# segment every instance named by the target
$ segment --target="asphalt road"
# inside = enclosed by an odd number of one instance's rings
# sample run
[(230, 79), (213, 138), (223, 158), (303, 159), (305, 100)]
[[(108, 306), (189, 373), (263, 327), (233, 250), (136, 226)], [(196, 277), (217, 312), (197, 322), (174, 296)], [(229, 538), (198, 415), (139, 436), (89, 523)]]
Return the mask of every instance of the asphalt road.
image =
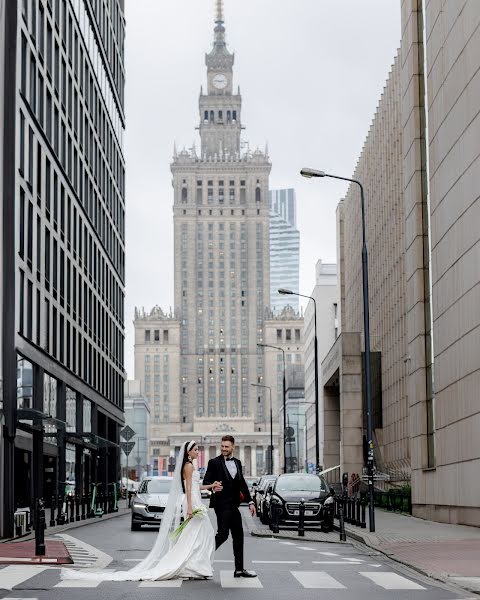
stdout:
[[(446, 586), (403, 568), (382, 555), (357, 544), (319, 543), (250, 537), (249, 531), (259, 524), (244, 510), (246, 568), (255, 570), (259, 576), (255, 579), (233, 579), (233, 553), (230, 539), (216, 552), (214, 579), (205, 581), (143, 582), (103, 582), (92, 587), (77, 587), (81, 582), (60, 582), (58, 568), (15, 565), (0, 567), (0, 599), (75, 600), (174, 600), (193, 599), (197, 600), (254, 599), (292, 600), (301, 596), (302, 600), (343, 600), (353, 597), (357, 600), (452, 600), (469, 598), (468, 594), (450, 586)], [(130, 568), (150, 550), (157, 532), (154, 528), (138, 532), (131, 532), (128, 515), (70, 530), (65, 538), (78, 567), (118, 569)], [(337, 540), (337, 534), (332, 533), (332, 540)]]

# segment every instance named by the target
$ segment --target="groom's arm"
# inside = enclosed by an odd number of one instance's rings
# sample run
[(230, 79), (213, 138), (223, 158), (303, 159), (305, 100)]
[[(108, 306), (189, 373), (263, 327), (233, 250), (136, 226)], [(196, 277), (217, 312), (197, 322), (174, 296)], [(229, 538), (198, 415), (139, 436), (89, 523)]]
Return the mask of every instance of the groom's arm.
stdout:
[(206, 472), (203, 479), (203, 483), (208, 485), (209, 484), (213, 484), (216, 480), (214, 472), (215, 470), (213, 460), (214, 459), (210, 459), (208, 463)]

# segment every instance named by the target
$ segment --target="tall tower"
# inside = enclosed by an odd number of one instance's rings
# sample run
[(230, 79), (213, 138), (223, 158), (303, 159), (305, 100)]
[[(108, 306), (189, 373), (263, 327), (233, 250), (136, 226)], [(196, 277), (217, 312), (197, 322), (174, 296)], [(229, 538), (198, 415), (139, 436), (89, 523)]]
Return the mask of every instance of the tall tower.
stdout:
[[(222, 0), (217, 0), (213, 48), (206, 56), (207, 76), (207, 94), (201, 91), (199, 99), (199, 132), (202, 146), (198, 154), (195, 147), (175, 153), (171, 167), (174, 187), (175, 309), (180, 321), (180, 418), (182, 431), (202, 433), (225, 431), (226, 423), (235, 436), (255, 432), (262, 437), (267, 423), (264, 407), (251, 383), (263, 383), (264, 357), (256, 343), (263, 341), (265, 308), (269, 306), (269, 175), (271, 168), (267, 153), (259, 150), (243, 152), (241, 141), (241, 97), (238, 89), (234, 94), (233, 77), (234, 55), (229, 52), (226, 45)], [(247, 472), (252, 472), (257, 450), (253, 444), (250, 448), (252, 469), (247, 464)], [(212, 446), (210, 454), (216, 451)]]

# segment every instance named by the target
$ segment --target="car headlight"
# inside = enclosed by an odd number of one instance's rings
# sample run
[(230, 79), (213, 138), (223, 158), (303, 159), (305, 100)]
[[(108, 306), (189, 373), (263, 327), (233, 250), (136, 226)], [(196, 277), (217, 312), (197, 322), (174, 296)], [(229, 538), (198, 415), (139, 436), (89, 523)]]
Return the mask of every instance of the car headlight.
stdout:
[(334, 499), (333, 496), (329, 496), (324, 502), (324, 506), (329, 505), (334, 503)]
[(145, 508), (147, 505), (143, 503), (134, 502), (133, 505), (134, 508)]

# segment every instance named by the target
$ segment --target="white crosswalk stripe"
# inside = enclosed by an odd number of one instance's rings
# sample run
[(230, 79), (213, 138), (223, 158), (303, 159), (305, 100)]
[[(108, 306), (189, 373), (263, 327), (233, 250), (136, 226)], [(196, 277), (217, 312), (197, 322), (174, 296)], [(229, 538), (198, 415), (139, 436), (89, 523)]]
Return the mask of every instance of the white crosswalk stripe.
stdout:
[(139, 584), (139, 587), (146, 588), (167, 588), (165, 587), (174, 588), (181, 587), (182, 583), (183, 583), (181, 579), (177, 580), (153, 581), (144, 581)]
[(425, 590), (426, 588), (402, 576), (392, 572), (377, 572), (360, 572), (361, 575), (369, 579), (381, 587), (388, 590), (397, 590), (410, 589)]
[(0, 571), (0, 588), (10, 590), (49, 568), (48, 566), (32, 565), (8, 565)]
[(293, 576), (295, 577), (304, 588), (313, 589), (346, 589), (344, 585), (324, 571), (292, 571)]
[(57, 588), (96, 588), (102, 582), (98, 581), (74, 580), (62, 580), (57, 584), (52, 587)]

